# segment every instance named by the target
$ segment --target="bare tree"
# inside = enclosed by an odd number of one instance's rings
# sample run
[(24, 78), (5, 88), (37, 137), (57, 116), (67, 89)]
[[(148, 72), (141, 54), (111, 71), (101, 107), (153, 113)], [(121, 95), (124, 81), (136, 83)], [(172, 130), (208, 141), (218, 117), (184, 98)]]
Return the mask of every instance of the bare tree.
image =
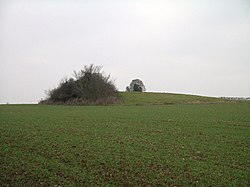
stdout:
[(62, 80), (57, 88), (53, 89), (48, 92), (48, 99), (46, 100), (50, 103), (56, 102), (67, 103), (73, 103), (77, 104), (77, 102), (86, 103), (96, 103), (100, 102), (103, 103), (107, 103), (117, 101), (117, 90), (115, 86), (113, 81), (111, 80), (110, 75), (106, 75), (102, 70), (102, 66), (95, 66), (92, 64), (90, 65), (85, 65), (83, 69), (78, 72), (74, 71), (74, 79), (72, 78), (69, 79), (67, 78), (62, 79)]

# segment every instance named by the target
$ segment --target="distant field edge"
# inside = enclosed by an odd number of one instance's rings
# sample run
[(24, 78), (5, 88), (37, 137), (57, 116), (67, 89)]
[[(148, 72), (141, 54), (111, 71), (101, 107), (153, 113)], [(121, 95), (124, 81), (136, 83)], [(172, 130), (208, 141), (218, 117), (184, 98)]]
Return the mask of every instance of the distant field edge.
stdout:
[(119, 91), (118, 96), (120, 98), (120, 102), (119, 105), (163, 105), (184, 104), (206, 104), (227, 103), (231, 103), (236, 101), (229, 101), (221, 98), (204, 96), (194, 95), (175, 93), (154, 92), (120, 92)]
[[(117, 103), (113, 104), (107, 104), (105, 105), (112, 106), (138, 106), (159, 105), (164, 105), (185, 104), (214, 104), (229, 103), (233, 103), (250, 102), (246, 100), (242, 101), (238, 100), (229, 100), (221, 98), (215, 97), (204, 96), (187, 94), (176, 93), (156, 92), (118, 92), (118, 96), (119, 100)], [(40, 103), (0, 103), (0, 106), (5, 105), (5, 106), (10, 105), (36, 105)], [(48, 104), (51, 105), (61, 105), (66, 106), (70, 105), (75, 106), (85, 106), (87, 105), (79, 104), (59, 104), (53, 103), (55, 104)], [(90, 104), (87, 106), (95, 106), (95, 104)], [(99, 106), (101, 105), (100, 103)]]

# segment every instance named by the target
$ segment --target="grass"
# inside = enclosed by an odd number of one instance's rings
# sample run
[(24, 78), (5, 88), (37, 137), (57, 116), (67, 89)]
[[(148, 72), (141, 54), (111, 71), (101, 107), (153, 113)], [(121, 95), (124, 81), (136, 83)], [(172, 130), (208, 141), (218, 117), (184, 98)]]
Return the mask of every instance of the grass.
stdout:
[(209, 104), (216, 103), (221, 103), (228, 102), (228, 101), (218, 98), (193, 95), (180, 94), (164, 93), (158, 93), (148, 92), (144, 93), (138, 92), (119, 92), (118, 96), (120, 97), (121, 101), (120, 105), (128, 105), (132, 106), (137, 105), (159, 105), (180, 104), (194, 104), (211, 103)]
[(249, 186), (250, 182), (250, 102), (232, 103), (206, 104), (147, 105), (131, 106), (135, 101), (113, 106), (58, 106), (36, 105), (0, 105), (0, 186)]

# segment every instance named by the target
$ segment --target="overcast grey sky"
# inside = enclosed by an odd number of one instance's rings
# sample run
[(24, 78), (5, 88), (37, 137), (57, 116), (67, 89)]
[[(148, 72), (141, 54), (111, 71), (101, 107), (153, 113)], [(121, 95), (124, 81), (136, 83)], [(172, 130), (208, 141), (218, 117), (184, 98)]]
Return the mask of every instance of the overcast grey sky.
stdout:
[(101, 65), (106, 73), (112, 75), (119, 90), (123, 91), (133, 78), (140, 78), (144, 83), (148, 91), (155, 91), (194, 94), (212, 96), (250, 96), (250, 0), (105, 0), (0, 0), (0, 103), (17, 103), (36, 102), (45, 96), (44, 91), (56, 87), (59, 81), (65, 76), (71, 77), (74, 70), (78, 71), (85, 65), (90, 64)]

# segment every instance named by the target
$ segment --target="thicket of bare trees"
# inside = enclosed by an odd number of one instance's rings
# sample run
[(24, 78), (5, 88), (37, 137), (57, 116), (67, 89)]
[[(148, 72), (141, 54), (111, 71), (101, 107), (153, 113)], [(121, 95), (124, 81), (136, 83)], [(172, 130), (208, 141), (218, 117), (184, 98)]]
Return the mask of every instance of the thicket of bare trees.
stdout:
[(102, 67), (91, 64), (84, 66), (84, 69), (78, 72), (74, 72), (74, 78), (65, 78), (59, 83), (58, 87), (47, 92), (47, 98), (39, 103), (44, 104), (79, 104), (83, 105), (88, 104), (110, 104), (118, 102), (117, 94), (117, 90), (115, 86), (113, 81), (111, 80), (110, 75), (106, 75), (102, 70)]

